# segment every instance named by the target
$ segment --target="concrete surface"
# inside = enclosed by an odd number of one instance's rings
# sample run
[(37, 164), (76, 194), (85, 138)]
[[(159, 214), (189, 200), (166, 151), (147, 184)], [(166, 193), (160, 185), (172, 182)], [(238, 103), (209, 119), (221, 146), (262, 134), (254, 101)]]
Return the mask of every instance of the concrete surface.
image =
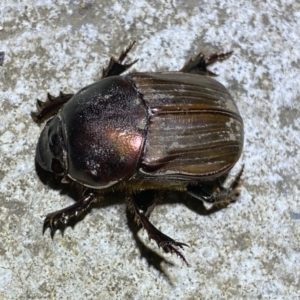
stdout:
[[(5, 60), (0, 70), (0, 251), (0, 299), (298, 299), (300, 295), (300, 248), (299, 244), (300, 222), (300, 134), (299, 92), (300, 88), (300, 3), (296, 1), (200, 1), (193, 0), (183, 1), (132, 1), (85, 1), (50, 0), (26, 1), (3, 0), (0, 5), (0, 51), (5, 51)], [(164, 193), (164, 199), (150, 218), (162, 231), (176, 239), (191, 245), (183, 252), (190, 265), (186, 267), (178, 257), (163, 254), (153, 241), (149, 242), (145, 231), (140, 230), (136, 237), (133, 224), (127, 221), (126, 206), (121, 195), (113, 195), (92, 209), (74, 228), (68, 227), (63, 238), (59, 231), (52, 242), (48, 231), (42, 236), (42, 225), (46, 214), (72, 204), (71, 192), (61, 191), (57, 185), (45, 185), (36, 174), (34, 163), (35, 148), (41, 128), (30, 119), (30, 112), (35, 109), (35, 98), (45, 99), (47, 91), (57, 96), (59, 91), (73, 92), (98, 79), (111, 54), (117, 56), (133, 40), (137, 41), (129, 59), (139, 59), (133, 70), (149, 71), (178, 70), (189, 59), (201, 50), (208, 53), (232, 49), (235, 53), (229, 61), (214, 65), (211, 69), (221, 75), (217, 78), (233, 93), (245, 124), (245, 146), (241, 160), (232, 172), (236, 173), (243, 163), (245, 167), (239, 201), (225, 209), (212, 213), (205, 213), (201, 204), (186, 196), (175, 193)]]

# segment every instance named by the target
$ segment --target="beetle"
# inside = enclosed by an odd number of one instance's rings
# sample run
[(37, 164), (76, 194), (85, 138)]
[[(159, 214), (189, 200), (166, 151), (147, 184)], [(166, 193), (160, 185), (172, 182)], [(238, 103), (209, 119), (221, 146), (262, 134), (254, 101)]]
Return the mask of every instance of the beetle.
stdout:
[(238, 194), (237, 188), (243, 168), (228, 188), (223, 187), (222, 183), (238, 160), (242, 152), (244, 135), (242, 118), (230, 93), (222, 84), (212, 78), (215, 74), (207, 69), (209, 65), (228, 58), (233, 52), (205, 56), (202, 52), (193, 60), (189, 61), (179, 72), (135, 72), (120, 76), (138, 60), (126, 64), (124, 61), (135, 42), (121, 53), (118, 59), (111, 57), (108, 67), (103, 70), (102, 79), (83, 88), (75, 94), (67, 94), (61, 93), (56, 97), (49, 94), (45, 103), (37, 99), (37, 111), (31, 114), (34, 121), (38, 123), (48, 120), (39, 138), (36, 150), (36, 163), (45, 170), (63, 178), (62, 183), (74, 183), (84, 188), (82, 196), (75, 204), (47, 215), (44, 222), (43, 233), (49, 227), (52, 237), (58, 228), (67, 226), (71, 218), (76, 218), (101, 196), (110, 191), (120, 190), (124, 192), (128, 201), (128, 206), (133, 213), (138, 224), (142, 225), (149, 235), (165, 253), (174, 253), (187, 263), (181, 251), (187, 244), (175, 240), (159, 231), (149, 220), (149, 215), (155, 206), (158, 190), (174, 190), (186, 192), (195, 198), (214, 205), (235, 200)]

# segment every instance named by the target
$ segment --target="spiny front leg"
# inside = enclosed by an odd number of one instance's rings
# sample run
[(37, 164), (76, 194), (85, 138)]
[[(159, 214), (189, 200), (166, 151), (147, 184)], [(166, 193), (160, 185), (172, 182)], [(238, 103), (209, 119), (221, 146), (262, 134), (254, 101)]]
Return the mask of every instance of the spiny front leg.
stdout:
[(61, 92), (60, 92), (59, 96), (56, 97), (52, 96), (49, 92), (47, 95), (47, 99), (44, 103), (38, 99), (37, 99), (36, 103), (37, 111), (35, 112), (31, 112), (31, 116), (33, 120), (37, 123), (40, 123), (47, 119), (56, 114), (61, 107), (72, 98), (74, 94), (65, 94)]
[(116, 60), (112, 57), (111, 56), (109, 64), (107, 68), (103, 69), (102, 75), (102, 79), (110, 76), (119, 75), (125, 71), (138, 61), (139, 60), (136, 60), (131, 63), (126, 64), (122, 64), (122, 63), (127, 56), (129, 52), (132, 48), (135, 43), (135, 41), (133, 41), (128, 48), (123, 51), (122, 52), (119, 57), (118, 60)]
[(68, 225), (69, 220), (72, 218), (79, 217), (94, 201), (95, 197), (93, 193), (87, 190), (83, 193), (83, 194), (82, 198), (74, 204), (68, 207), (58, 211), (56, 211), (47, 215), (44, 221), (43, 232), (44, 233), (47, 228), (50, 228), (50, 232), (52, 239), (56, 231), (60, 226), (63, 233), (64, 230)]
[(165, 253), (174, 253), (178, 256), (188, 265), (187, 261), (181, 252), (175, 248), (179, 248), (183, 249), (186, 245), (188, 248), (188, 245), (184, 243), (178, 242), (174, 240), (160, 231), (151, 223), (147, 217), (153, 209), (155, 205), (155, 195), (154, 191), (144, 191), (139, 193), (132, 196), (129, 201), (130, 201), (129, 206), (135, 215), (135, 219), (137, 223), (142, 225), (147, 232), (150, 239), (156, 240), (157, 245), (163, 249)]

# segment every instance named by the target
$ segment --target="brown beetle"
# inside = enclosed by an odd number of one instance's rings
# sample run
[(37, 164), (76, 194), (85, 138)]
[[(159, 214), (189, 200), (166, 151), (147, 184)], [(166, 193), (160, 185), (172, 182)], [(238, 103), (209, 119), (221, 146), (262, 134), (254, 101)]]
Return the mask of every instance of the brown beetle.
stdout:
[(217, 81), (211, 78), (214, 74), (207, 70), (207, 66), (227, 58), (232, 52), (205, 57), (201, 52), (194, 61), (189, 61), (179, 72), (147, 73), (134, 73), (124, 76), (119, 76), (133, 64), (122, 64), (133, 44), (116, 60), (111, 58), (109, 65), (103, 72), (103, 79), (82, 89), (76, 94), (60, 94), (57, 98), (49, 95), (46, 102), (37, 101), (38, 112), (31, 114), (34, 120), (39, 123), (55, 114), (46, 124), (42, 132), (37, 146), (36, 161), (42, 168), (62, 177), (62, 182), (67, 183), (73, 182), (85, 187), (82, 198), (72, 206), (47, 215), (44, 224), (44, 230), (49, 227), (53, 236), (58, 227), (67, 226), (69, 219), (77, 216), (90, 206), (96, 199), (95, 194), (102, 195), (112, 190), (123, 190), (129, 200), (129, 207), (135, 213), (135, 218), (147, 231), (150, 239), (154, 239), (165, 252), (175, 253), (186, 262), (185, 258), (178, 249), (188, 245), (176, 241), (162, 233), (149, 221), (148, 216), (155, 205), (156, 191), (169, 189), (185, 191), (197, 199), (213, 204), (233, 200), (236, 196), (236, 189), (242, 170), (229, 188), (223, 188), (222, 182), (239, 158), (243, 147), (243, 122), (235, 103), (227, 89)]

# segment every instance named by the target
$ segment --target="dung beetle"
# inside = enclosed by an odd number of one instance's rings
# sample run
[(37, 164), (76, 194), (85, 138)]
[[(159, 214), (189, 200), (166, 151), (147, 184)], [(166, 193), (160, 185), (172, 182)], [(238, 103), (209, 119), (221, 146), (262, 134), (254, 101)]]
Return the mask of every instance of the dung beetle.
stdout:
[(187, 263), (179, 249), (188, 245), (176, 241), (161, 232), (147, 219), (155, 206), (158, 190), (175, 190), (188, 193), (195, 198), (211, 204), (233, 201), (237, 196), (237, 186), (242, 173), (242, 169), (228, 189), (222, 185), (229, 172), (239, 159), (243, 146), (243, 122), (232, 96), (222, 84), (210, 77), (216, 75), (207, 69), (207, 66), (230, 57), (231, 52), (206, 56), (201, 52), (195, 60), (191, 60), (178, 72), (136, 72), (123, 76), (119, 76), (135, 63), (123, 63), (134, 42), (117, 59), (111, 58), (108, 67), (103, 70), (102, 79), (83, 88), (75, 94), (61, 94), (56, 97), (49, 95), (45, 103), (37, 99), (37, 112), (32, 112), (32, 118), (38, 123), (48, 120), (39, 138), (36, 151), (36, 163), (45, 170), (62, 177), (62, 183), (75, 183), (83, 188), (82, 197), (74, 205), (47, 215), (44, 223), (43, 232), (49, 227), (52, 238), (57, 228), (66, 228), (71, 218), (77, 217), (102, 195), (110, 191), (122, 190), (128, 200), (128, 206), (138, 224), (142, 225), (152, 239), (167, 253), (174, 253)]

